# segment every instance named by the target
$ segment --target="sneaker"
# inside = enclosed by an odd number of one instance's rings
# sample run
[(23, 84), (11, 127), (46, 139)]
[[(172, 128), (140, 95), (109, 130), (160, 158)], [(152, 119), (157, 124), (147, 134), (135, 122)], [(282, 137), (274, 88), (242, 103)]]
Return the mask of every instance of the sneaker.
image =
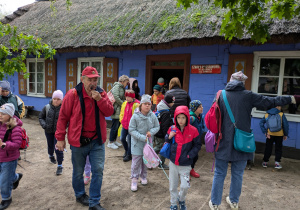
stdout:
[(131, 187), (131, 191), (136, 192), (134, 191), (138, 191), (137, 190), (138, 179), (134, 178), (132, 178)]
[(178, 209), (177, 205), (171, 205), (170, 208), (170, 210), (178, 210)]
[(163, 165), (159, 165), (158, 168), (159, 169), (169, 170), (169, 166), (165, 165), (167, 164), (161, 164)]
[(102, 207), (101, 204), (97, 204), (96, 206), (90, 207), (89, 206), (89, 210), (104, 210), (106, 209)]
[(179, 205), (179, 209), (182, 210), (187, 210), (185, 203), (185, 201), (179, 201), (178, 199)]
[(12, 201), (12, 198), (8, 199), (10, 200), (2, 200), (0, 204), (0, 208), (1, 210), (4, 209), (8, 208)]
[(267, 162), (263, 162), (262, 165), (262, 167), (267, 168)]
[(88, 185), (91, 179), (89, 176), (84, 176), (84, 184), (87, 185)]
[(131, 155), (127, 155), (123, 158), (123, 162), (127, 162), (131, 160), (132, 160), (132, 159)]
[(141, 178), (141, 184), (145, 186), (146, 184), (147, 186), (148, 182), (146, 178)]
[(63, 167), (62, 166), (58, 166), (57, 169), (56, 173), (57, 177), (58, 175), (62, 175), (63, 169)]
[(238, 210), (238, 203), (232, 203), (230, 200), (229, 196), (227, 196), (226, 199), (226, 201), (230, 206), (232, 210)]
[(51, 157), (49, 157), (51, 163), (56, 164), (57, 163), (55, 157), (53, 156)]
[(193, 168), (190, 172), (190, 175), (196, 178), (199, 178), (200, 176), (198, 173), (197, 174)]
[(118, 145), (117, 147), (114, 143), (110, 143), (110, 141), (107, 145), (107, 147), (111, 148), (112, 149), (118, 149)]
[(19, 176), (17, 180), (17, 182), (16, 180), (13, 184), (13, 189), (16, 189), (18, 187), (19, 183), (22, 178), (23, 174), (22, 173), (18, 173), (18, 177)]
[(76, 198), (76, 201), (80, 203), (85, 206), (89, 206), (89, 196), (85, 193), (80, 197)]
[(119, 147), (123, 145), (122, 144), (116, 141), (112, 142), (117, 146)]
[(219, 205), (216, 205), (212, 204), (212, 201), (210, 199), (209, 204), (210, 210), (219, 210)]
[(125, 158), (127, 154), (127, 152), (126, 150), (123, 156), (123, 158)]
[(282, 169), (282, 167), (279, 162), (275, 162), (275, 169)]

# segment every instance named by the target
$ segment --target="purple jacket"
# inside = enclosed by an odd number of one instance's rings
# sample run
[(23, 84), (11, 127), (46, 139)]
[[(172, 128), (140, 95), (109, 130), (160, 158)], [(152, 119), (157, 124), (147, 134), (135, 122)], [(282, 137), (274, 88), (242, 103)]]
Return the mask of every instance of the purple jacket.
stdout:
[[(6, 142), (5, 141), (6, 145), (4, 149), (3, 150), (0, 146), (0, 162), (7, 162), (15, 160), (19, 158), (20, 154), (19, 149), (22, 142), (22, 133), (21, 128), (22, 124), (23, 124), (21, 120), (16, 117), (13, 118), (15, 118), (17, 122), (17, 126), (13, 128), (11, 133), (10, 133)], [(3, 141), (7, 128), (5, 124), (0, 123), (0, 137)]]

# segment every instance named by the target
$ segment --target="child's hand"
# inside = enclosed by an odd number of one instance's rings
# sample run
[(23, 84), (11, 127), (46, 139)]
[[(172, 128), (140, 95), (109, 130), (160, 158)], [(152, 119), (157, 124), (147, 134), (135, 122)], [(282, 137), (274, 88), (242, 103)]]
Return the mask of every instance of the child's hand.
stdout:
[(176, 132), (172, 131), (171, 131), (169, 135), (169, 139), (173, 138), (176, 134)]
[(151, 134), (149, 130), (146, 134), (147, 137), (151, 137)]
[(266, 134), (266, 136), (269, 140), (270, 138), (270, 134)]
[(287, 136), (283, 136), (283, 139), (284, 141), (287, 140)]

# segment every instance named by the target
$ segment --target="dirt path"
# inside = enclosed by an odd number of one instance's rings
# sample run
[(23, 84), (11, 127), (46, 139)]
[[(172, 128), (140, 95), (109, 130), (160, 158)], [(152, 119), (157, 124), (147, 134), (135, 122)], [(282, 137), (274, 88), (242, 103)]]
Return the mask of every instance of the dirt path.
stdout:
[[(71, 183), (72, 169), (70, 148), (65, 154), (64, 167), (63, 175), (59, 176), (55, 176), (56, 165), (51, 164), (48, 158), (46, 141), (43, 129), (39, 125), (37, 118), (33, 119), (23, 119), (24, 125), (30, 137), (30, 147), (27, 152), (27, 160), (31, 162), (24, 161), (24, 153), (22, 152), (22, 160), (19, 162), (22, 167), (18, 166), (17, 171), (23, 173), (24, 175), (17, 190), (12, 191), (13, 201), (9, 209), (23, 210), (42, 209), (70, 209), (74, 210), (89, 209), (75, 202), (74, 192)], [(161, 170), (156, 169), (148, 171), (149, 185), (145, 186), (138, 185), (138, 191), (134, 193), (130, 191), (130, 170), (131, 162), (124, 163), (122, 160), (124, 149), (113, 150), (106, 147), (106, 159), (102, 190), (101, 204), (108, 210), (119, 210), (123, 209), (134, 210), (150, 210), (154, 209), (165, 210), (169, 209), (170, 203), (169, 187), (167, 178)], [(288, 209), (292, 210), (300, 208), (300, 161), (283, 158), (282, 162), (283, 168), (280, 172), (270, 167), (265, 169), (260, 166), (262, 155), (256, 155), (255, 160), (256, 166), (251, 170), (245, 170), (242, 194), (240, 201), (240, 209), (244, 210), (249, 209), (263, 209), (267, 210), (278, 209)], [(202, 149), (199, 154), (199, 159), (196, 165), (195, 170), (201, 175), (200, 179), (192, 178), (191, 185), (186, 202), (189, 210), (207, 210), (213, 176), (211, 169), (213, 161), (212, 155), (207, 153)], [(223, 200), (221, 206), (221, 210), (229, 209), (225, 199), (229, 192), (229, 186), (230, 176), (227, 176), (224, 187)], [(88, 192), (89, 185), (85, 188)]]

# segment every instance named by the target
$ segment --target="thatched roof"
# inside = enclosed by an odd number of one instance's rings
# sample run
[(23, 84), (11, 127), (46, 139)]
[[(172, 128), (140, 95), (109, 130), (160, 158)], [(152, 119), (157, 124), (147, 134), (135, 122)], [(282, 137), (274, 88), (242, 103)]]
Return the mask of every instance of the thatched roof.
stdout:
[[(221, 15), (225, 10), (216, 9), (204, 0), (188, 9), (178, 8), (175, 0), (72, 0), (72, 5), (69, 12), (66, 9), (65, 0), (58, 0), (54, 5), (57, 11), (56, 14), (50, 9), (50, 1), (39, 1), (18, 9), (13, 15), (7, 16), (2, 22), (17, 26), (19, 31), (28, 34), (36, 35), (42, 38), (43, 41), (49, 44), (60, 52), (68, 51), (81, 50), (86, 51), (90, 50), (99, 51), (135, 49), (156, 49), (194, 45), (205, 45), (230, 43), (219, 34), (219, 30), (221, 23)], [(275, 21), (270, 25), (271, 43), (291, 43), (300, 42), (300, 22), (298, 18), (291, 21)], [(234, 39), (231, 43), (235, 44), (250, 45), (256, 44), (248, 39), (250, 38), (246, 36), (239, 40)]]

